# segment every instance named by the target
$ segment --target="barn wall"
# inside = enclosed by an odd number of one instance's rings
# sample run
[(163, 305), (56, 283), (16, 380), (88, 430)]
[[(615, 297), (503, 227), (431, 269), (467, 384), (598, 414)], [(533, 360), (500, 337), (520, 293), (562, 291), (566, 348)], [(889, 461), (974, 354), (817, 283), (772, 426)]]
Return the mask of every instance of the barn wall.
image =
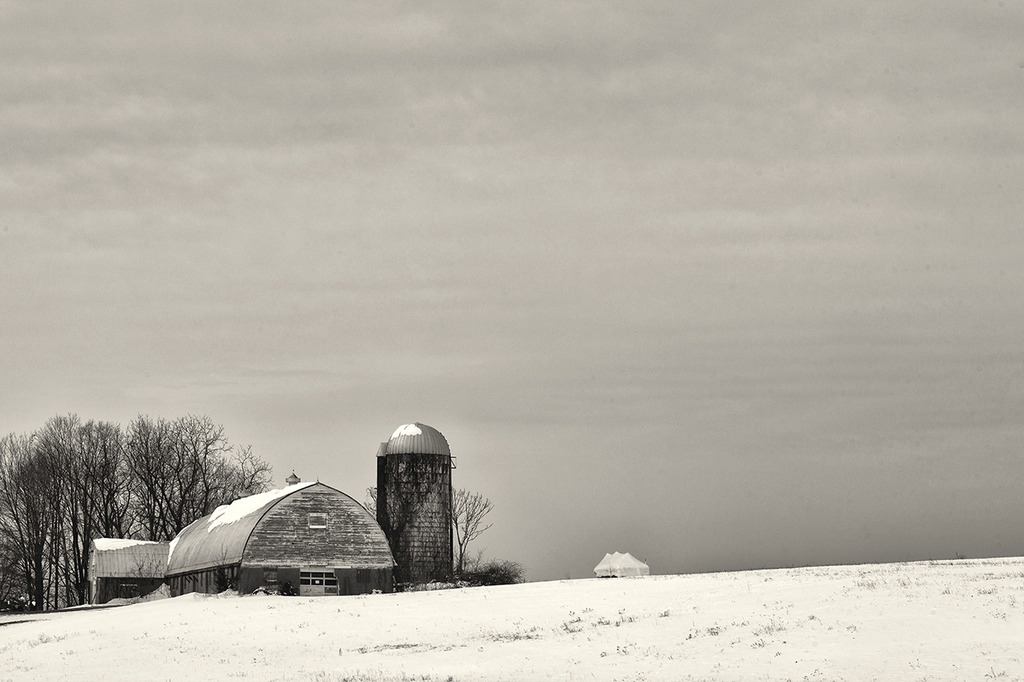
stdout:
[[(240, 593), (248, 594), (259, 588), (278, 593), (287, 582), (294, 594), (299, 594), (302, 569), (317, 568), (333, 570), (338, 582), (338, 594), (362, 594), (374, 591), (391, 592), (393, 582), (392, 577), (393, 561), (386, 539), (372, 517), (350, 497), (330, 488), (316, 486), (287, 497), (266, 513), (252, 531), (244, 552), (239, 582)], [(325, 515), (315, 519), (310, 515)]]
[(129, 599), (142, 597), (150, 594), (160, 588), (164, 581), (158, 578), (133, 578), (112, 577), (108, 578), (99, 578), (95, 580), (94, 592), (91, 604), (104, 604), (114, 599)]
[(392, 579), (392, 571), (381, 569), (336, 569), (335, 573), (338, 580), (339, 594), (367, 594), (375, 591), (385, 593), (393, 592)]
[[(301, 571), (307, 567), (274, 567), (246, 566), (241, 569), (239, 576), (239, 591), (243, 594), (250, 594), (261, 588), (273, 593), (279, 593), (287, 582), (294, 594), (299, 594), (301, 587)], [(333, 572), (338, 584), (338, 596), (349, 595), (368, 594), (373, 592), (392, 593), (392, 570), (386, 569), (334, 568)]]
[(279, 586), (283, 586), (286, 582), (289, 585), (293, 592), (297, 594), (300, 581), (300, 567), (283, 567), (278, 569), (278, 582)]
[(240, 594), (250, 594), (261, 587), (268, 587), (264, 575), (263, 567), (253, 566), (243, 566), (240, 568), (238, 584)]
[(189, 593), (217, 594), (227, 590), (239, 590), (240, 568), (239, 564), (235, 564), (175, 575), (167, 579), (172, 596), (178, 596)]
[[(391, 568), (393, 563), (386, 539), (370, 515), (350, 497), (332, 489), (318, 486), (299, 492), (284, 499), (264, 515), (252, 532), (243, 555), (243, 565), (294, 567), (313, 566), (367, 568)], [(324, 527), (317, 529), (311, 515), (323, 514)]]

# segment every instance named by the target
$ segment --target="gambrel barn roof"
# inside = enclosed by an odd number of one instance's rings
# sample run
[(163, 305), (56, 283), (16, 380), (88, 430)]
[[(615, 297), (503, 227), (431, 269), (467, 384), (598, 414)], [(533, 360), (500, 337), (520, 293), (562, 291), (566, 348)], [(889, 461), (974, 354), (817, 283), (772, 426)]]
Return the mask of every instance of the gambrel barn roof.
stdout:
[[(240, 499), (218, 508), (211, 514), (197, 520), (182, 530), (171, 543), (167, 569), (168, 576), (249, 562), (271, 565), (276, 562), (293, 565), (297, 562), (344, 567), (392, 567), (394, 563), (385, 535), (371, 515), (350, 496), (319, 482), (306, 482)], [(295, 524), (306, 525), (309, 514), (326, 514), (323, 542), (296, 541)]]

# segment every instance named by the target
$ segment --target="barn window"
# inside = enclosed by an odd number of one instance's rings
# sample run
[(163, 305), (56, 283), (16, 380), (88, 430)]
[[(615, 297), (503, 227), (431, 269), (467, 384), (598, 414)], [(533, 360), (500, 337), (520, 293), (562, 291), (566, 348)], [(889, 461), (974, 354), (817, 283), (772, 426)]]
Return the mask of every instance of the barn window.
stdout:
[(308, 527), (312, 529), (327, 529), (327, 513), (310, 513), (308, 517)]
[(370, 569), (357, 569), (356, 574), (356, 579), (357, 583), (370, 583)]

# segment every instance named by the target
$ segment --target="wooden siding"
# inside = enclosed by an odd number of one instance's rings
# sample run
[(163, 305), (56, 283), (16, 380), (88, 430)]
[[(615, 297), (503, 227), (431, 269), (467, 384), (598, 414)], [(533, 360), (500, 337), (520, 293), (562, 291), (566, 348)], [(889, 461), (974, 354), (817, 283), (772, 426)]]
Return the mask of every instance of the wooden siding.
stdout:
[(280, 568), (277, 572), (278, 583), (279, 587), (287, 581), (294, 594), (298, 594), (300, 583), (300, 566), (293, 566), (295, 567)]
[(105, 604), (113, 599), (129, 599), (142, 597), (150, 594), (160, 588), (165, 582), (160, 578), (140, 578), (112, 577), (110, 578), (98, 578), (93, 582), (91, 603), (96, 605)]
[[(366, 510), (349, 496), (326, 486), (318, 485), (301, 491), (283, 499), (266, 513), (253, 530), (246, 545), (242, 560), (243, 565), (270, 567), (322, 566), (341, 568), (392, 568), (394, 564), (385, 536)], [(326, 514), (326, 528), (309, 528), (309, 514)]]

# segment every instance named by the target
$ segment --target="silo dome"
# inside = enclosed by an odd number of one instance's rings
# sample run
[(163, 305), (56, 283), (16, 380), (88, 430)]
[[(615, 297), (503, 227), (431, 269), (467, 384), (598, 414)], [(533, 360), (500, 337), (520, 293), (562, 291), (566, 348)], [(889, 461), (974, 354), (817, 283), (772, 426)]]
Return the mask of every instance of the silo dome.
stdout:
[(416, 422), (400, 426), (394, 431), (386, 445), (385, 454), (419, 454), (451, 456), (449, 445), (443, 434), (431, 426)]

